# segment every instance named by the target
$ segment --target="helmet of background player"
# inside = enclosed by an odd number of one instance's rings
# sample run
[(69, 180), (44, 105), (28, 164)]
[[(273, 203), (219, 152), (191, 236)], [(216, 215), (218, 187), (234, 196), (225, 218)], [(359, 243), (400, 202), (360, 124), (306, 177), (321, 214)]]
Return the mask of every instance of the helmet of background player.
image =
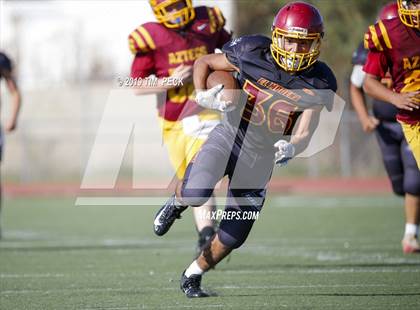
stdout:
[(399, 0), (397, 1), (398, 5), (398, 10), (399, 16), (403, 24), (407, 25), (406, 26), (415, 28), (420, 29), (420, 0)]
[(151, 6), (154, 14), (158, 22), (164, 25), (165, 27), (175, 29), (181, 28), (185, 26), (191, 22), (195, 17), (195, 12), (192, 4), (192, 0), (148, 0)]
[(395, 2), (391, 2), (382, 7), (378, 14), (377, 20), (386, 20), (398, 17), (399, 16), (398, 9), (398, 4)]
[(293, 72), (304, 70), (314, 64), (320, 53), (321, 39), (323, 36), (323, 19), (317, 8), (307, 3), (301, 2), (294, 2), (282, 7), (274, 19), (272, 29), (272, 36), (271, 53), (278, 65), (285, 70)]

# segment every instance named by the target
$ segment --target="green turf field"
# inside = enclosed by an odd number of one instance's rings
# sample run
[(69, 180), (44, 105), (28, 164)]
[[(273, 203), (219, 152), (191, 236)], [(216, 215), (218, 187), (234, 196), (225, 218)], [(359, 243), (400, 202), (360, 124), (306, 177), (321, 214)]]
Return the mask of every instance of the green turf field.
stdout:
[(189, 214), (176, 224), (166, 237), (154, 237), (151, 226), (156, 207), (127, 207), (73, 206), (75, 199), (14, 199), (5, 201), (2, 215), (3, 239), (0, 243), (0, 309), (267, 309), (420, 309), (420, 256), (406, 256), (401, 253), (400, 242), (403, 226), (402, 201), (392, 196), (370, 197), (299, 197), (288, 196), (269, 199), (246, 244), (231, 257), (205, 276), (203, 286), (219, 296), (197, 300), (187, 300), (178, 288), (180, 274), (193, 257), (195, 241), (195, 234)]

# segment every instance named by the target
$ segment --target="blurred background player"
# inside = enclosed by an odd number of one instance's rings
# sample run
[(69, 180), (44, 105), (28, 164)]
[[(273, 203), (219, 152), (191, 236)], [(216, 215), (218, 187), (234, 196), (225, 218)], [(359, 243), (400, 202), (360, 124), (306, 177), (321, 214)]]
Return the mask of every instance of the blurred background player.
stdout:
[[(17, 121), (21, 103), (21, 96), (17, 85), (16, 80), (13, 74), (13, 68), (11, 60), (7, 57), (4, 53), (0, 52), (0, 83), (3, 78), (6, 82), (7, 88), (10, 94), (12, 106), (10, 119), (5, 128), (6, 132), (11, 132), (15, 130), (17, 125)], [(0, 129), (0, 161), (2, 158), (3, 144), (4, 142), (1, 127)], [(0, 186), (0, 221), (1, 219), (1, 206), (2, 202), (1, 185)], [(1, 228), (0, 224), (0, 240), (2, 235)], [(1, 93), (0, 95), (0, 104), (1, 102)]]
[[(362, 88), (365, 73), (362, 68), (366, 61), (368, 50), (364, 48), (363, 41), (354, 53), (352, 58), (353, 70), (351, 77), (350, 89), (351, 101), (354, 107), (364, 131), (368, 133), (375, 131), (381, 151), (384, 164), (394, 192), (397, 195), (405, 197), (405, 209), (406, 223), (405, 236), (404, 240), (412, 240), (412, 231), (416, 229), (413, 225), (416, 225), (413, 210), (416, 209), (416, 202), (420, 197), (420, 172), (418, 168), (414, 157), (405, 139), (401, 126), (397, 121), (396, 117), (398, 110), (395, 106), (389, 103), (374, 99), (373, 102), (373, 116), (369, 115)], [(378, 16), (377, 20), (386, 20), (394, 18), (398, 18), (398, 6), (396, 2), (391, 2), (383, 7)], [(403, 249), (404, 253), (410, 253), (418, 251), (418, 245), (415, 241), (407, 242), (403, 241)], [(392, 83), (388, 71), (385, 77), (380, 81), (389, 89)]]
[[(403, 187), (398, 190), (405, 195), (406, 228), (402, 244), (404, 253), (420, 252), (418, 239), (420, 216), (420, 184), (418, 178), (420, 166), (420, 98), (419, 94), (420, 86), (420, 1), (404, 1), (398, 0), (398, 17), (380, 20), (374, 25), (370, 26), (368, 31), (365, 35), (364, 46), (370, 50), (363, 69), (366, 73), (363, 85), (366, 92), (376, 99), (389, 102), (398, 108), (396, 119), (401, 125), (405, 137), (417, 163), (417, 167), (413, 167), (414, 163), (410, 162), (411, 158), (403, 143), (401, 149), (402, 163), (389, 168), (398, 173), (395, 177), (404, 173)], [(388, 138), (383, 141), (385, 149), (391, 148), (389, 138), (399, 139), (396, 132), (392, 133), (388, 125), (379, 127), (378, 130), (384, 131), (388, 127)], [(388, 71), (392, 79), (392, 89), (387, 88), (379, 81), (386, 76)]]
[[(129, 35), (129, 43), (130, 49), (135, 56), (132, 64), (131, 77), (136, 78), (143, 78), (154, 75), (158, 78), (155, 85), (140, 84), (136, 91), (138, 95), (153, 92), (167, 92), (166, 101), (158, 106), (159, 121), (163, 131), (163, 140), (168, 149), (170, 159), (179, 180), (183, 179), (187, 165), (198, 151), (210, 132), (220, 120), (220, 114), (214, 111), (206, 110), (198, 106), (194, 101), (194, 87), (192, 81), (192, 66), (198, 57), (214, 52), (216, 48), (221, 48), (223, 44), (230, 40), (231, 36), (224, 28), (225, 20), (219, 8), (200, 6), (194, 8), (191, 0), (149, 0), (157, 22), (149, 22), (140, 26)], [(213, 236), (215, 223), (210, 219), (202, 216), (205, 211), (209, 212), (215, 209), (215, 200), (213, 196), (202, 208), (193, 210), (197, 230), (199, 234), (198, 248), (200, 248)], [(164, 82), (163, 77), (170, 77), (183, 81), (183, 86), (179, 87)]]
[[(225, 211), (243, 214), (247, 212), (260, 212), (264, 203), (268, 182), (271, 177), (274, 162), (284, 166), (294, 155), (303, 151), (311, 138), (314, 126), (318, 124), (320, 110), (332, 103), (326, 98), (318, 97), (312, 90), (320, 89), (336, 91), (336, 78), (327, 65), (317, 60), (323, 35), (323, 20), (319, 12), (314, 6), (301, 2), (285, 5), (275, 17), (272, 29), (272, 39), (259, 35), (244, 36), (227, 43), (223, 48), (223, 54), (215, 54), (204, 56), (194, 64), (194, 84), (198, 92), (197, 103), (205, 107), (227, 112), (222, 122), (212, 132), (194, 161), (188, 166), (181, 191), (172, 196), (155, 217), (155, 234), (164, 235), (179, 216), (188, 206), (197, 207), (201, 205), (210, 197), (217, 182), (227, 174), (229, 181)], [(184, 272), (181, 278), (181, 289), (188, 298), (209, 296), (201, 287), (202, 274), (215, 266), (233, 250), (239, 248), (246, 240), (256, 219), (232, 217), (234, 218), (222, 218), (217, 233), (210, 244), (206, 246), (200, 255)], [(221, 99), (222, 85), (217, 85), (206, 91), (206, 83), (210, 71), (221, 70), (236, 73), (238, 85), (249, 95), (243, 107)], [(299, 92), (302, 88), (306, 92)]]

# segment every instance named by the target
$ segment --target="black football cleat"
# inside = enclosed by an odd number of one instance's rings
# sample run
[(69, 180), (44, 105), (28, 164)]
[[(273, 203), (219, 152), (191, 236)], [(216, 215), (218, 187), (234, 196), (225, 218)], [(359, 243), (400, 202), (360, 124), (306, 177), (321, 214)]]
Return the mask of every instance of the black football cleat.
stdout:
[(201, 289), (201, 282), (202, 276), (200, 275), (191, 275), (190, 277), (186, 277), (185, 272), (186, 271), (184, 271), (181, 277), (180, 286), (181, 289), (185, 294), (188, 298), (198, 298), (209, 297), (210, 295)]
[(180, 205), (175, 198), (174, 194), (165, 204), (159, 211), (156, 215), (154, 221), (154, 231), (156, 235), (161, 236), (165, 234), (170, 228), (176, 219), (181, 218), (181, 213), (188, 207)]

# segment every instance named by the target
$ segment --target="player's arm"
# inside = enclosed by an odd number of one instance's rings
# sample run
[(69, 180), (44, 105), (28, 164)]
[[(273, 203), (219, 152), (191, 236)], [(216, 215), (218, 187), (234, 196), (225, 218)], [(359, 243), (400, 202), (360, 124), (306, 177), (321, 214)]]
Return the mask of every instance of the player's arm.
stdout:
[(1, 74), (5, 77), (7, 88), (10, 94), (12, 106), (10, 119), (5, 128), (7, 132), (10, 132), (16, 129), (17, 125), (18, 115), (20, 110), (21, 104), (21, 95), (15, 78), (12, 71), (10, 70), (4, 70)]
[(322, 106), (311, 109), (306, 109), (302, 114), (300, 118), (292, 136), (289, 142), (294, 145), (295, 151), (295, 155), (300, 153), (304, 151), (308, 145), (319, 122), (320, 112)]
[(355, 65), (351, 76), (349, 89), (350, 93), (351, 102), (357, 114), (363, 129), (366, 132), (372, 132), (380, 122), (374, 117), (369, 115), (364, 96), (362, 89), (363, 82), (365, 74), (362, 70), (361, 65)]
[(275, 155), (275, 163), (281, 167), (286, 165), (290, 159), (292, 159), (295, 155), (300, 153), (304, 151), (308, 145), (319, 122), (321, 106), (316, 107), (311, 109), (304, 110), (299, 118), (298, 122), (294, 129), (291, 139), (288, 141), (282, 139), (278, 141), (273, 146), (278, 149)]
[(377, 99), (382, 101), (389, 102), (394, 105), (399, 109), (412, 111), (415, 109), (419, 109), (419, 104), (416, 100), (416, 96), (420, 95), (420, 91), (411, 92), (403, 93), (398, 93), (393, 91), (389, 89), (380, 82), (380, 77), (367, 73), (363, 84), (363, 88), (366, 93), (371, 96)]
[(367, 60), (363, 68), (366, 74), (363, 84), (363, 88), (366, 93), (372, 97), (382, 101), (391, 103), (400, 109), (412, 111), (413, 109), (418, 108), (418, 104), (415, 103), (415, 96), (420, 93), (420, 92), (397, 93), (388, 88), (379, 81), (383, 78), (388, 69), (388, 64), (385, 55), (381, 52), (374, 52), (370, 51), (368, 55)]

